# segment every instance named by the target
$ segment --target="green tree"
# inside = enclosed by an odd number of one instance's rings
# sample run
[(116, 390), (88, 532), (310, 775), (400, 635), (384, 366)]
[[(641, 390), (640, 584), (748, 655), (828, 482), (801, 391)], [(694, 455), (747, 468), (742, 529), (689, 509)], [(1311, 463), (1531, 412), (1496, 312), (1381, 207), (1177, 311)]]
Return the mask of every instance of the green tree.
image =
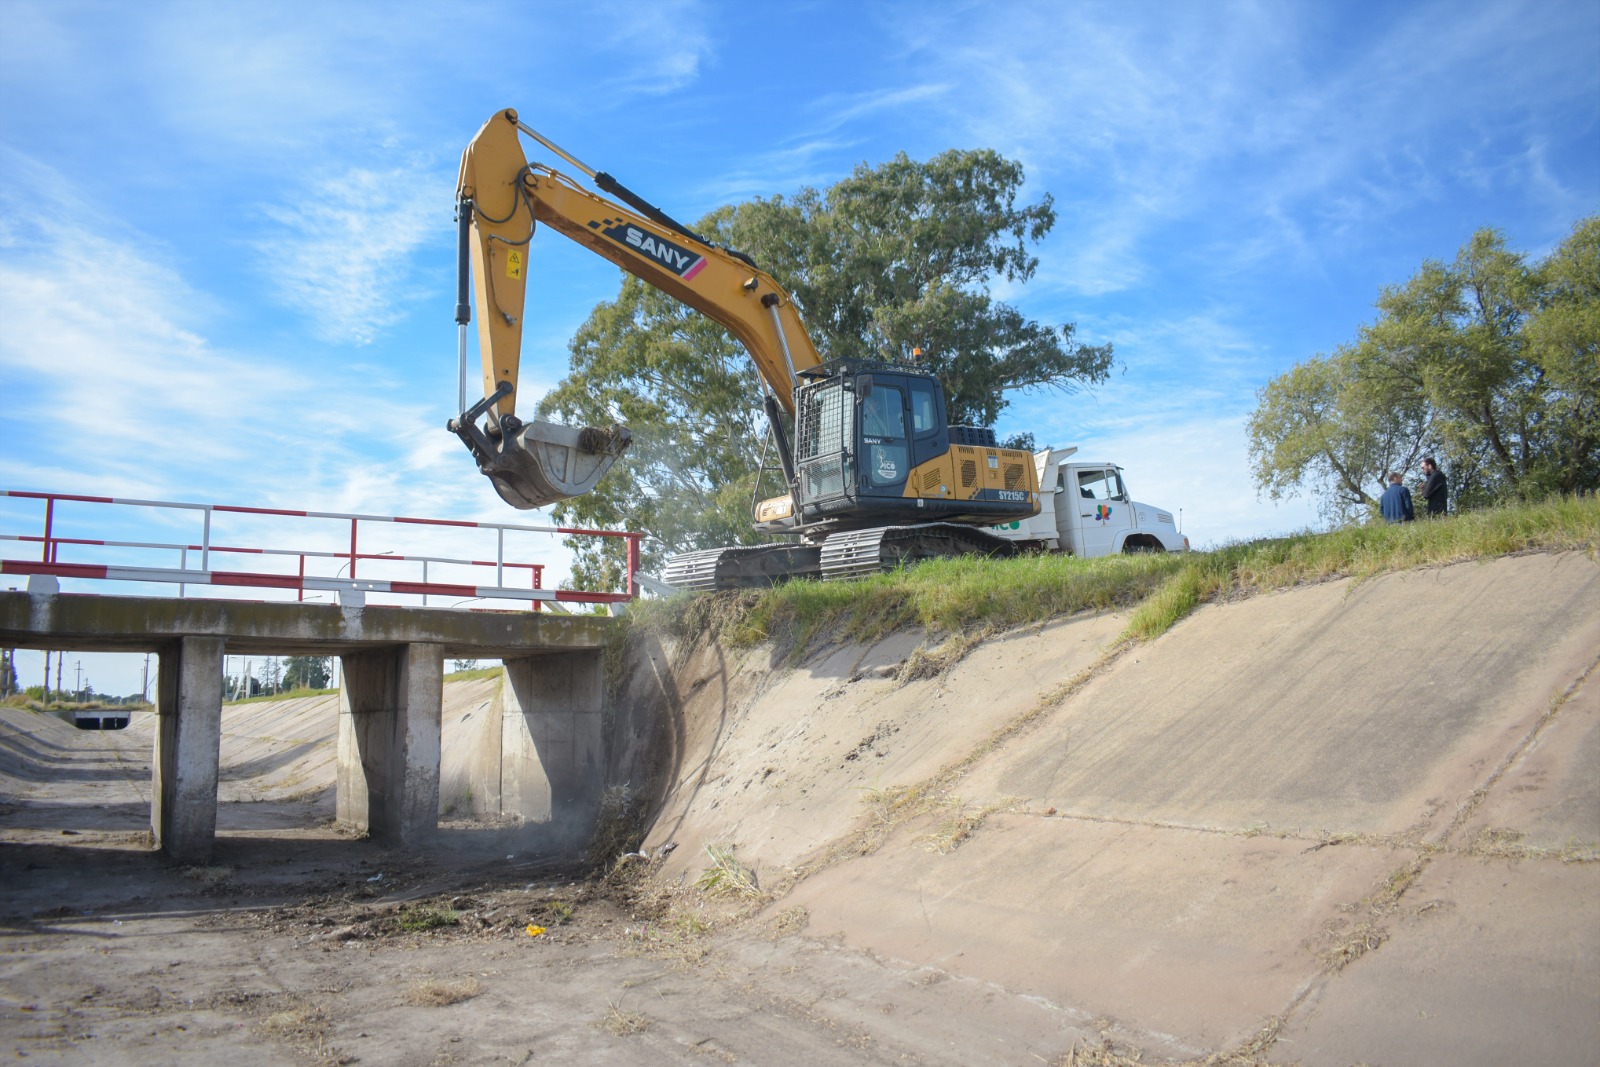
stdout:
[(1410, 469), (1433, 444), (1431, 411), (1410, 383), (1387, 376), (1364, 374), (1359, 352), (1341, 347), (1330, 356), (1317, 355), (1271, 382), (1257, 393), (1258, 406), (1247, 424), (1253, 472), (1257, 485), (1275, 500), (1309, 489), (1318, 498), (1325, 517), (1339, 523), (1376, 505), (1389, 471)]
[(284, 690), (305, 689), (326, 689), (330, 678), (329, 657), (300, 655), (287, 657), (284, 668), (283, 679)]
[[(913, 354), (945, 384), (951, 422), (992, 426), (1014, 391), (1065, 389), (1104, 380), (1112, 364), (1111, 347), (1076, 343), (1073, 327), (1037, 324), (986, 291), (996, 280), (1025, 283), (1038, 268), (1027, 247), (1046, 235), (1056, 219), (1050, 198), (1019, 207), (1022, 167), (992, 151), (951, 151), (922, 164), (902, 155), (875, 169), (863, 165), (827, 191), (805, 188), (792, 198), (761, 199), (717, 210), (696, 224), (701, 233), (751, 254), (790, 291), (823, 358), (851, 357), (913, 363)], [(571, 342), (572, 372), (540, 405), (540, 414), (571, 422), (629, 424), (636, 444), (592, 493), (557, 505), (557, 521), (583, 527), (645, 529), (644, 564), (651, 571), (672, 552), (759, 540), (749, 522), (767, 437), (760, 377), (745, 351), (721, 327), (626, 274), (617, 298), (597, 306)], [(572, 539), (576, 588), (616, 588), (624, 571), (621, 545)], [(784, 491), (776, 478), (762, 482), (760, 495)]]
[(1412, 279), (1380, 292), (1377, 321), (1361, 329), (1354, 344), (1302, 363), (1263, 387), (1247, 428), (1256, 485), (1274, 498), (1309, 491), (1332, 519), (1350, 518), (1373, 504), (1388, 471), (1414, 472), (1422, 454), (1437, 455), (1450, 477), (1452, 498), (1458, 505), (1600, 489), (1600, 217), (1580, 220), (1567, 240), (1539, 264), (1507, 249), (1502, 236), (1491, 228), (1477, 231), (1450, 264), (1427, 260)]
[(1534, 476), (1537, 481), (1567, 492), (1596, 489), (1597, 469), (1600, 465), (1600, 216), (1584, 220), (1543, 265), (1543, 299), (1524, 330), (1532, 362), (1544, 371), (1547, 403), (1542, 413), (1549, 445)]

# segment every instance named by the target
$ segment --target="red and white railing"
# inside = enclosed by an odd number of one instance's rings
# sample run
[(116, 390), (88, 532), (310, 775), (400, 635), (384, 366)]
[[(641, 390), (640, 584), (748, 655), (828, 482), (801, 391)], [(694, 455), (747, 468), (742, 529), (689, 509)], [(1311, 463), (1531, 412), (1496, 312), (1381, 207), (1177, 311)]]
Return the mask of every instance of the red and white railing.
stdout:
[[(600, 604), (624, 602), (636, 597), (640, 534), (633, 532), (295, 510), (2, 490), (0, 497), (42, 501), (44, 507), (42, 534), (0, 533), (0, 541), (41, 546), (38, 560), (0, 558), (0, 573), (61, 578), (175, 584), (181, 597), (189, 585), (295, 590), (302, 601), (308, 591), (332, 591), (346, 604), (361, 604), (368, 593), (407, 596), (458, 598), (468, 601), (501, 600), (530, 602), (535, 611), (546, 601)], [(571, 535), (626, 539), (627, 588), (619, 592), (585, 592), (543, 589), (543, 564), (507, 559), (506, 534)], [(202, 528), (199, 543), (93, 538), (59, 535), (60, 504), (103, 505), (202, 513)], [(229, 515), (348, 522), (348, 550), (341, 548), (272, 548), (217, 544), (212, 541), (214, 518)], [(374, 552), (360, 550), (361, 524), (388, 524), (495, 531), (497, 551), (493, 560), (422, 553)], [(70, 547), (76, 556), (91, 548), (177, 553), (178, 567), (150, 566), (63, 560), (62, 549)], [(213, 567), (213, 556), (285, 557), (296, 562), (294, 572), (264, 570), (226, 570)], [(430, 565), (454, 570), (493, 568), (493, 584), (430, 581)], [(371, 577), (372, 561), (382, 561), (386, 570), (393, 564), (420, 564), (420, 580)], [(343, 561), (333, 576), (313, 573), (320, 561)], [(507, 585), (508, 572), (528, 575), (526, 586)], [(368, 577), (357, 576), (361, 562), (368, 561)], [(192, 554), (198, 554), (198, 568), (191, 567)]]

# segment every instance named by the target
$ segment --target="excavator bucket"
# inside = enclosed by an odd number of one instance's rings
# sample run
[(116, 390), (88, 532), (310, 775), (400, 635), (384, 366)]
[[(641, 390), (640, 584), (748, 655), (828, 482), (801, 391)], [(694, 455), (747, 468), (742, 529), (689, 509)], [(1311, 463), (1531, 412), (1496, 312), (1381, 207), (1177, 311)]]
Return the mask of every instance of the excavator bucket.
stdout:
[(490, 479), (499, 495), (513, 507), (528, 511), (589, 492), (631, 444), (631, 433), (619, 424), (606, 428), (567, 426), (538, 420), (524, 424), (514, 416), (502, 416), (497, 433), (480, 428), (475, 417), (487, 406), (487, 402), (449, 423), (449, 429), (461, 437), (476, 459), (481, 472)]

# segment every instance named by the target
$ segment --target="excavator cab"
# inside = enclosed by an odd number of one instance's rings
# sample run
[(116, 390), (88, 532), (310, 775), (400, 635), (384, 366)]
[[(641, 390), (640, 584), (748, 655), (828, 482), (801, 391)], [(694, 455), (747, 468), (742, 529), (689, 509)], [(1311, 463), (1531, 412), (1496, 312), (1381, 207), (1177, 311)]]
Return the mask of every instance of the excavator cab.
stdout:
[(1038, 487), (1030, 453), (997, 447), (992, 429), (948, 425), (943, 389), (936, 378), (911, 366), (837, 359), (800, 374), (804, 381), (796, 392), (797, 415), (794, 454), (799, 525), (866, 526), (881, 524), (940, 521), (998, 523), (1035, 514), (1039, 507)]

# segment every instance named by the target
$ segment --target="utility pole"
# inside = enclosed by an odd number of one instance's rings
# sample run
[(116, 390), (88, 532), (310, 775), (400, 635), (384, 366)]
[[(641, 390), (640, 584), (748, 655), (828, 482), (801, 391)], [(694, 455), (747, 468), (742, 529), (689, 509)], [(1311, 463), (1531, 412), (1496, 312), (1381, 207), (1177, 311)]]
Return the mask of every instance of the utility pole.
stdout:
[(64, 652), (57, 651), (56, 660), (56, 691), (58, 698), (61, 693), (62, 681), (62, 668), (64, 657)]
[(75, 699), (81, 700), (82, 692), (82, 673), (81, 660), (75, 660), (76, 683), (75, 684)]
[(44, 656), (43, 698), (44, 702), (48, 704), (49, 694), (50, 651), (46, 650)]
[(141, 703), (148, 703), (150, 655), (147, 651), (144, 666), (143, 681), (141, 695)]

